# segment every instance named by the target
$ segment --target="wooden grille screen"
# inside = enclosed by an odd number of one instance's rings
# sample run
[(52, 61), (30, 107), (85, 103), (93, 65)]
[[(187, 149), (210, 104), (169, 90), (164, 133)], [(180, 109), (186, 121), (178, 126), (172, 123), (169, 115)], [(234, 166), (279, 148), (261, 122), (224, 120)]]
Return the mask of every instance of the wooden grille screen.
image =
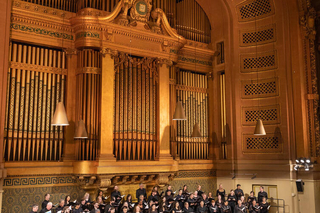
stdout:
[(244, 72), (252, 72), (268, 70), (277, 68), (277, 52), (275, 51), (271, 51), (273, 52), (266, 52), (254, 54), (244, 54), (240, 56), (241, 60), (241, 71)]
[(273, 105), (269, 106), (265, 106), (257, 107), (259, 106), (251, 107), (243, 107), (242, 110), (242, 124), (245, 125), (250, 125), (254, 126), (255, 125), (257, 120), (260, 119), (262, 120), (264, 124), (275, 124), (280, 123), (280, 112), (279, 114), (280, 109), (279, 105)]
[(258, 19), (274, 14), (274, 10), (273, 1), (271, 0), (248, 0), (243, 3), (242, 3), (237, 6), (238, 18), (239, 21), (248, 21), (253, 20), (256, 18)]
[(279, 88), (279, 83), (277, 78), (272, 78), (268, 79), (250, 80), (247, 80), (241, 81), (241, 94), (242, 98), (258, 98), (276, 96), (278, 95), (279, 91), (278, 86)]
[(271, 42), (276, 40), (275, 33), (275, 25), (267, 26), (259, 27), (258, 29), (248, 30), (242, 30), (240, 33), (240, 42), (241, 46), (249, 46), (263, 44)]
[(98, 153), (99, 148), (101, 115), (101, 57), (99, 51), (89, 49), (85, 49), (78, 52), (77, 79), (76, 77), (77, 83), (77, 120), (81, 119), (84, 121), (88, 135), (88, 138), (84, 140), (77, 140), (78, 144), (77, 149), (78, 147), (77, 154), (78, 160), (96, 160)]
[(274, 134), (268, 134), (265, 136), (252, 136), (252, 134), (248, 135), (243, 135), (243, 144), (242, 149), (244, 153), (262, 153), (267, 154), (278, 153), (282, 152), (282, 144), (281, 135), (278, 133)]
[(157, 101), (158, 93), (157, 89), (158, 85), (157, 78), (157, 69), (156, 62), (151, 59), (131, 57), (122, 54), (117, 58), (115, 60), (116, 67), (115, 86), (115, 105), (114, 128), (114, 154), (117, 160), (154, 160), (157, 156), (158, 143), (157, 142)]
[(57, 103), (64, 100), (65, 81), (66, 75), (65, 53), (59, 50), (51, 49), (12, 42), (10, 45), (10, 59), (11, 63), (8, 75), (5, 128), (4, 149), (4, 157), (6, 161), (57, 161), (61, 159), (63, 146), (63, 140), (64, 136), (62, 127), (55, 127), (51, 126), (51, 120)]
[[(202, 74), (194, 73), (187, 71), (181, 71), (176, 75), (176, 98), (182, 102), (185, 112), (187, 119), (186, 121), (177, 121), (177, 135), (176, 139), (177, 147), (177, 153), (181, 159), (208, 159), (208, 105), (207, 82), (207, 76)], [(195, 123), (199, 123), (201, 134), (201, 138), (191, 138), (192, 134)]]

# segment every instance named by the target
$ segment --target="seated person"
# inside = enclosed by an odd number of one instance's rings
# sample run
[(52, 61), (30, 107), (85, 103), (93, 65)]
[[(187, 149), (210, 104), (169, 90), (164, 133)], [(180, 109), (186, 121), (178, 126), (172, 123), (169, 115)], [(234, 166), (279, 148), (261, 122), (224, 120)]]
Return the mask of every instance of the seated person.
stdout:
[(41, 213), (45, 213), (51, 210), (52, 208), (52, 202), (48, 202), (45, 208), (44, 208), (39, 212)]
[(32, 207), (32, 211), (29, 213), (37, 213), (39, 208), (40, 207), (36, 204), (35, 203)]

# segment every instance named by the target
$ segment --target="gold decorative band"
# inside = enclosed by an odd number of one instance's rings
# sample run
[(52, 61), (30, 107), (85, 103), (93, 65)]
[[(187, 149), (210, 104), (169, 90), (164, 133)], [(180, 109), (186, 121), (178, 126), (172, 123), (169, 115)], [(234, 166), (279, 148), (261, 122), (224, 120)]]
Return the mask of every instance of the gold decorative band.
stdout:
[(67, 75), (67, 69), (58, 68), (45, 66), (31, 64), (16, 62), (11, 62), (10, 67), (10, 68), (15, 69), (19, 69), (33, 71), (48, 73), (57, 74)]
[(176, 90), (179, 90), (188, 91), (202, 93), (208, 93), (207, 89), (205, 88), (194, 87), (190, 86), (180, 85), (176, 85)]
[(102, 72), (101, 68), (93, 67), (85, 67), (81, 68), (78, 68), (76, 71), (76, 75), (83, 74), (96, 74), (100, 75)]

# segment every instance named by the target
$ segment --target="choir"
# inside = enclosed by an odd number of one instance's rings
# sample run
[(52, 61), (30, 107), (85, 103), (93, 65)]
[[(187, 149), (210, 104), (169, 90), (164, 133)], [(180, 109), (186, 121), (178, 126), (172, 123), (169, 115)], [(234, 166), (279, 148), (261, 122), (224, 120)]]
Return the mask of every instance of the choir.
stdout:
[[(258, 194), (258, 198), (255, 197), (252, 190), (246, 201), (240, 184), (238, 184), (236, 190), (231, 190), (228, 196), (220, 183), (216, 194), (216, 198), (215, 200), (210, 191), (207, 195), (201, 188), (201, 185), (198, 185), (197, 190), (193, 192), (188, 192), (188, 188), (185, 184), (183, 188), (177, 191), (173, 191), (170, 184), (164, 192), (159, 193), (158, 186), (154, 186), (150, 195), (147, 198), (146, 190), (141, 183), (136, 191), (137, 202), (132, 202), (132, 197), (129, 193), (126, 197), (120, 193), (118, 186), (115, 186), (110, 196), (105, 196), (103, 191), (99, 191), (95, 200), (96, 201), (91, 201), (89, 193), (86, 193), (81, 201), (77, 203), (77, 200), (72, 201), (70, 196), (68, 195), (58, 203), (54, 205), (50, 200), (50, 194), (46, 194), (42, 206), (40, 213), (112, 213), (248, 213), (268, 213), (270, 206), (267, 202), (268, 196), (262, 185)], [(32, 208), (31, 213), (38, 213), (39, 205), (33, 205)], [(106, 201), (110, 198), (109, 202)]]

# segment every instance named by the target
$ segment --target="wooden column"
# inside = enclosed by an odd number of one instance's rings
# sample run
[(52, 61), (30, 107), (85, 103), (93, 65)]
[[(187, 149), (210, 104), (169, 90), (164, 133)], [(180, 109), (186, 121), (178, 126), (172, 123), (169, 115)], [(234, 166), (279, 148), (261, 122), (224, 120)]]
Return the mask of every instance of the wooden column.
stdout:
[(4, 129), (5, 121), (5, 114), (7, 83), (7, 76), (9, 65), (9, 46), (10, 28), (11, 6), (11, 1), (0, 1), (0, 5), (2, 9), (0, 11), (0, 16), (2, 17), (0, 21), (0, 29), (2, 33), (0, 35), (0, 79), (1, 84), (0, 89), (0, 146), (0, 211), (1, 213), (2, 205), (3, 185), (3, 181), (6, 176), (6, 171), (4, 167), (3, 152)]
[[(208, 126), (209, 146), (209, 155), (208, 159), (213, 160), (215, 156), (215, 154), (219, 153), (219, 150), (216, 150), (216, 144), (220, 143), (222, 138), (221, 134), (221, 126), (219, 129), (219, 124), (221, 124), (221, 120), (219, 118), (220, 113), (221, 115), (221, 110), (219, 106), (217, 103), (219, 99), (218, 94), (220, 82), (219, 81), (219, 74), (215, 73), (215, 77), (214, 78), (212, 73), (211, 72), (208, 78), (208, 109), (212, 109), (213, 110), (208, 110), (209, 128)], [(219, 138), (220, 140), (217, 139)]]
[(101, 139), (99, 160), (115, 160), (113, 153), (113, 142), (114, 120), (114, 82), (115, 78), (114, 63), (114, 57), (117, 52), (109, 49), (101, 49), (102, 61), (102, 73), (101, 104)]
[(63, 155), (63, 159), (64, 161), (73, 160), (75, 159), (75, 147), (74, 138), (76, 118), (76, 83), (75, 78), (76, 80), (77, 59), (76, 50), (74, 49), (67, 49), (66, 52), (67, 72), (68, 72), (67, 76), (66, 91), (66, 100), (65, 104), (67, 116), (68, 116), (69, 126), (66, 127), (65, 132)]
[(170, 151), (170, 66), (172, 66), (173, 62), (166, 59), (160, 59), (159, 62), (159, 106), (158, 104), (159, 110), (159, 139), (160, 145), (159, 143), (160, 150), (159, 154), (160, 160), (164, 158), (171, 158)]

